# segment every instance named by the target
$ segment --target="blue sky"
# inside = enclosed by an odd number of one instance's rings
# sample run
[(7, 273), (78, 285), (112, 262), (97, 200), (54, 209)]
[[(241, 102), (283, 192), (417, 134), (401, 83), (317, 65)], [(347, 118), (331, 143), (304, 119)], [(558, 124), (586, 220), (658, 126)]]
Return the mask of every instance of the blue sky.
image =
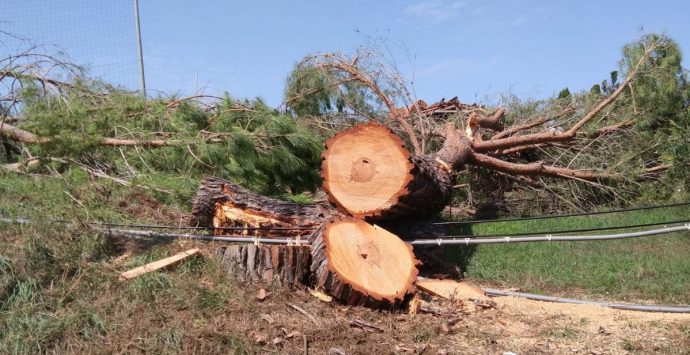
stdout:
[[(237, 97), (262, 97), (275, 106), (280, 104), (286, 76), (299, 59), (310, 53), (336, 51), (352, 52), (358, 46), (379, 38), (391, 49), (400, 65), (404, 75), (413, 82), (416, 96), (429, 102), (458, 95), (463, 102), (495, 102), (501, 94), (512, 93), (524, 98), (550, 96), (565, 87), (575, 90), (588, 89), (617, 68), (622, 46), (648, 32), (664, 32), (676, 40), (684, 51), (690, 53), (689, 1), (539, 1), (517, 0), (495, 1), (454, 0), (328, 1), (165, 1), (139, 0), (147, 84), (151, 92), (186, 95), (201, 89), (210, 94), (226, 91)], [(135, 89), (138, 83), (131, 0), (108, 1), (66, 0), (61, 1), (3, 0), (0, 6), (0, 29), (30, 38), (35, 42), (54, 44), (68, 53), (75, 62), (88, 65), (94, 75)], [(5, 43), (0, 51), (13, 48)]]

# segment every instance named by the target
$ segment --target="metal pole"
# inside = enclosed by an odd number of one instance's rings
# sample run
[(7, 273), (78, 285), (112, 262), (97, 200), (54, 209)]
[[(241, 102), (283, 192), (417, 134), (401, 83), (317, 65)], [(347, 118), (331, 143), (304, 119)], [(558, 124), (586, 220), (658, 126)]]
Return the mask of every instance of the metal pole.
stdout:
[(138, 59), (140, 71), (140, 79), (141, 81), (140, 86), (141, 94), (146, 98), (146, 89), (144, 69), (143, 54), (141, 38), (140, 22), (139, 17), (139, 11), (138, 0), (134, 0), (134, 12), (136, 31), (138, 50)]

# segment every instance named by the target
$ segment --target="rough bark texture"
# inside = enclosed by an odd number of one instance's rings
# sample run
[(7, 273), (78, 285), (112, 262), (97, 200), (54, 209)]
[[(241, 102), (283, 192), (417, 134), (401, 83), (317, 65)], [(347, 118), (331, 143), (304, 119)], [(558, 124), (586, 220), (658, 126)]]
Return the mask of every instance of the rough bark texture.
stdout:
[[(389, 233), (360, 220), (350, 219), (342, 219), (328, 224), (319, 230), (312, 240), (311, 254), (312, 254), (311, 270), (315, 287), (324, 291), (336, 299), (351, 305), (361, 305), (377, 308), (393, 308), (401, 304), (414, 290), (414, 283), (418, 273), (416, 266), (418, 262), (412, 252), (412, 247)], [(343, 234), (343, 224), (353, 228), (357, 233)], [(338, 243), (339, 238), (346, 238), (347, 243)], [(343, 258), (354, 254), (343, 263)], [(390, 281), (390, 285), (384, 285)]]
[(400, 219), (408, 217), (419, 219), (425, 219), (433, 216), (439, 213), (446, 206), (451, 202), (452, 192), (452, 188), (450, 171), (445, 169), (442, 162), (439, 162), (436, 155), (427, 155), (410, 158), (414, 166), (411, 172), (412, 178), (404, 193), (398, 199), (397, 203), (387, 210), (383, 210), (377, 215), (371, 217), (370, 220), (385, 219)]
[(311, 259), (310, 248), (305, 246), (269, 245), (237, 244), (232, 244), (216, 249), (214, 254), (223, 269), (232, 277), (240, 281), (269, 285), (276, 284), (289, 287), (304, 288), (308, 283), (309, 271)]
[(200, 187), (193, 202), (191, 225), (204, 227), (215, 228), (215, 234), (229, 234), (222, 228), (248, 228), (245, 232), (264, 237), (279, 236), (298, 236), (309, 235), (336, 212), (327, 206), (315, 204), (306, 205), (287, 202), (260, 195), (252, 192), (228, 181), (212, 177), (206, 177), (201, 182)]

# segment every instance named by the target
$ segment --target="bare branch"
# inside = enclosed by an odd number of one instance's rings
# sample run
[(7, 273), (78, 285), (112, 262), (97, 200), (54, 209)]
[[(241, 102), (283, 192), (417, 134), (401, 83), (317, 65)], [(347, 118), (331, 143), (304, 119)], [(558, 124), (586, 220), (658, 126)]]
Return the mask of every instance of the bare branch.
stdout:
[(541, 162), (522, 164), (509, 162), (482, 154), (474, 153), (471, 157), (472, 161), (477, 165), (490, 169), (495, 170), (509, 174), (517, 175), (538, 176), (547, 176), (563, 178), (570, 178), (578, 180), (592, 181), (613, 180), (620, 179), (620, 175), (588, 170), (578, 170), (545, 165)]
[(356, 62), (350, 63), (339, 57), (333, 54), (327, 54), (322, 57), (330, 59), (330, 61), (318, 63), (316, 66), (327, 69), (334, 69), (342, 71), (350, 75), (355, 80), (367, 86), (385, 105), (396, 120), (401, 126), (409, 138), (414, 150), (415, 155), (419, 155), (423, 153), (417, 136), (413, 128), (403, 115), (399, 114), (394, 103), (378, 86), (375, 82), (355, 66)]
[(539, 126), (547, 122), (552, 118), (545, 116), (531, 121), (524, 124), (511, 127), (498, 133), (491, 137), (491, 140), (496, 140), (507, 137), (517, 132), (526, 130), (535, 127)]
[[(121, 147), (131, 146), (138, 147), (147, 147), (154, 148), (175, 146), (190, 145), (198, 144), (198, 142), (177, 140), (152, 140), (124, 139), (107, 137), (100, 140), (99, 144), (104, 146)], [(51, 142), (53, 139), (46, 137), (40, 137), (30, 132), (5, 123), (0, 126), (0, 135), (19, 142), (27, 144), (43, 144)], [(215, 138), (206, 138), (205, 143), (221, 143), (225, 141)]]

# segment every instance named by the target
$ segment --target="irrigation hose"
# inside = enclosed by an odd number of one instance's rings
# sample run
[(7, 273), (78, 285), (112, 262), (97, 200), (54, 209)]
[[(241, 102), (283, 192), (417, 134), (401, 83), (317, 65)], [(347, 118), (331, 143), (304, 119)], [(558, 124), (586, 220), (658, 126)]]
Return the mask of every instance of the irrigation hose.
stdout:
[(690, 306), (678, 306), (633, 304), (617, 303), (569, 298), (542, 295), (520, 292), (506, 291), (490, 288), (482, 288), (489, 296), (508, 296), (519, 297), (533, 300), (559, 303), (580, 304), (593, 305), (617, 309), (626, 310), (649, 312), (678, 313), (690, 313)]
[[(314, 227), (248, 227), (208, 227), (186, 226), (159, 225), (155, 224), (128, 224), (118, 223), (96, 222), (92, 222), (87, 224), (91, 226), (114, 227), (141, 228), (156, 229), (189, 230), (222, 230), (245, 231), (274, 231), (278, 230), (283, 231), (294, 231), (298, 230), (311, 231), (318, 229)], [(0, 222), (10, 224), (30, 224), (33, 220), (23, 217), (12, 218), (4, 216), (0, 216)], [(70, 223), (66, 220), (56, 219), (50, 221), (53, 223)]]
[(667, 227), (643, 231), (615, 234), (593, 235), (588, 235), (556, 236), (552, 235), (519, 237), (513, 237), (509, 236), (498, 238), (460, 238), (450, 239), (446, 238), (426, 239), (420, 239), (409, 241), (411, 245), (427, 246), (460, 245), (492, 244), (501, 243), (510, 243), (552, 241), (583, 241), (606, 240), (634, 238), (645, 236), (671, 233), (685, 231), (690, 231), (690, 221), (685, 224), (678, 226)]
[(666, 226), (687, 222), (684, 218), (683, 220), (676, 220), (660, 222), (627, 225), (621, 226), (601, 227), (585, 228), (554, 231), (540, 231), (534, 232), (512, 233), (499, 233), (483, 235), (468, 235), (444, 236), (444, 238), (461, 238), (468, 237), (479, 238), (488, 237), (523, 236), (546, 235), (555, 235), (575, 233), (601, 231), (609, 231), (623, 229), (627, 229), (657, 226)]

